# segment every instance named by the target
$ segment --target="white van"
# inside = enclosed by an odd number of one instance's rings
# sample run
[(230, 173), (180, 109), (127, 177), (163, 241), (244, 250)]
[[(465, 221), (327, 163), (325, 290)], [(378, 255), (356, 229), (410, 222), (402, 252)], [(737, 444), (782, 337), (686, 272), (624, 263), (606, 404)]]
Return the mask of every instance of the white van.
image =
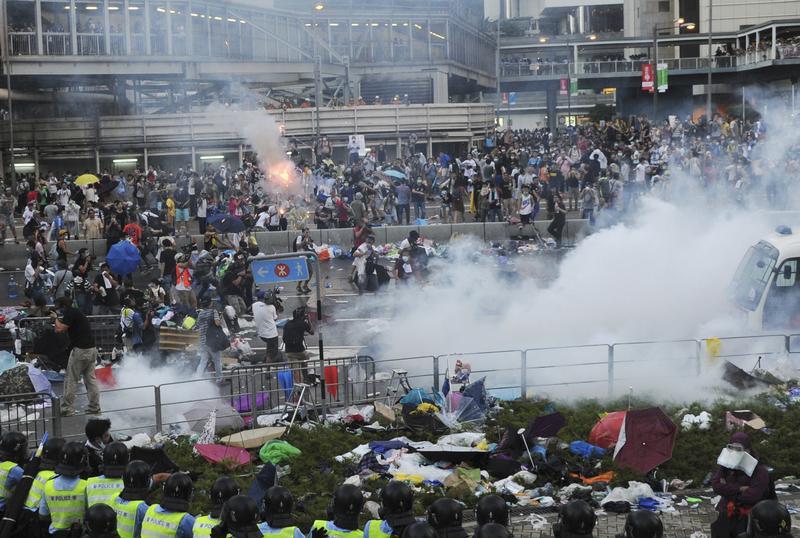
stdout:
[(779, 226), (775, 232), (749, 249), (740, 263), (728, 290), (730, 299), (747, 314), (747, 327), (758, 331), (787, 332), (800, 330), (800, 278), (798, 278), (798, 267), (800, 263), (800, 234), (793, 234), (791, 227)]

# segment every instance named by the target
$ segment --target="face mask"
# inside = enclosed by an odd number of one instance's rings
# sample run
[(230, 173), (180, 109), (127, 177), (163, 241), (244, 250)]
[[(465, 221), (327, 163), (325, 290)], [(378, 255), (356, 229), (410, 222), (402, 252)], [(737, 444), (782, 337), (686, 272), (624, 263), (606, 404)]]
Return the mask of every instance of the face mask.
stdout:
[(410, 258), (409, 256), (403, 256), (402, 258), (404, 262), (409, 262)]

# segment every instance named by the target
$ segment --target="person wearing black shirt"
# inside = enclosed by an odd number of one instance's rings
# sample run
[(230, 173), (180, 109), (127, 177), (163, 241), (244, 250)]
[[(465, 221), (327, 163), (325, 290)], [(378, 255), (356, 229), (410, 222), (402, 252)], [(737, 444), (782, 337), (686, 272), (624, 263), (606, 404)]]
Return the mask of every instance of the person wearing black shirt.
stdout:
[(62, 297), (57, 299), (55, 305), (59, 309), (60, 314), (54, 313), (56, 332), (68, 334), (71, 349), (66, 370), (66, 374), (62, 404), (62, 415), (70, 416), (75, 414), (74, 404), (77, 387), (82, 378), (87, 391), (89, 401), (88, 414), (101, 414), (99, 390), (95, 374), (95, 369), (98, 353), (88, 318), (79, 310), (72, 306), (72, 298)]
[(304, 307), (301, 307), (294, 310), (292, 319), (287, 322), (283, 330), (283, 339), (285, 347), (285, 354), (287, 363), (299, 363), (305, 383), (309, 381), (307, 365), (308, 356), (304, 338), (306, 334), (315, 334), (312, 328)]
[(168, 239), (162, 239), (162, 249), (159, 261), (161, 265), (162, 271), (163, 282), (170, 287), (174, 285), (176, 281), (176, 265), (175, 258), (176, 252), (171, 241)]

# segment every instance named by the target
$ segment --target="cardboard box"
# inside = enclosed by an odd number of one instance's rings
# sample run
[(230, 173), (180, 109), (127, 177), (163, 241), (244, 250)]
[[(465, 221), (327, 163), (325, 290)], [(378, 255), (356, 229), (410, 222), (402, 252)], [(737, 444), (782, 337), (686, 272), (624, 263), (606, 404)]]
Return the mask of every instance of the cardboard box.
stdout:
[(280, 438), (285, 432), (285, 427), (264, 427), (251, 430), (246, 430), (221, 438), (220, 443), (225, 445), (250, 449), (260, 448), (268, 441), (274, 440)]
[(392, 423), (396, 422), (396, 414), (394, 410), (390, 407), (380, 402), (374, 402), (375, 412), (382, 417)]
[(766, 427), (765, 421), (755, 413), (749, 410), (736, 410), (732, 411), (726, 412), (726, 429), (730, 430), (747, 426), (756, 430), (760, 430)]

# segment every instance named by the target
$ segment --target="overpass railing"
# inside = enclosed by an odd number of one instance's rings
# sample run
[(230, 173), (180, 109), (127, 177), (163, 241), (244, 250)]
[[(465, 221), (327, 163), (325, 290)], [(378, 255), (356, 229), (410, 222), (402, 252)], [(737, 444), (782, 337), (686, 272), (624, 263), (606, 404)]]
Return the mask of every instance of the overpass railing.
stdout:
[[(109, 388), (100, 392), (103, 412), (115, 422), (115, 430), (133, 432), (175, 431), (187, 427), (199, 432), (212, 408), (218, 410), (218, 420), (232, 419), (250, 427), (258, 427), (262, 415), (282, 416), (287, 405), (296, 401), (295, 384), (309, 380), (308, 374), (317, 375), (319, 382), (313, 385), (304, 399), (305, 411), (324, 415), (333, 410), (380, 401), (392, 406), (405, 394), (398, 373), (407, 374), (410, 386), (440, 391), (446, 379), (454, 386), (459, 380), (452, 378), (457, 365), (470, 368), (471, 382), (485, 376), (487, 392), (503, 399), (539, 397), (619, 397), (631, 390), (652, 395), (659, 388), (674, 396), (674, 387), (690, 388), (701, 394), (714, 386), (712, 374), (721, 378), (731, 373), (722, 367), (725, 360), (746, 373), (764, 366), (763, 360), (800, 353), (800, 334), (781, 335), (777, 334), (719, 338), (626, 342), (607, 344), (560, 346), (445, 354), (380, 360), (358, 355), (324, 360), (324, 364), (313, 358), (303, 362), (238, 367), (225, 372), (227, 381), (218, 388), (211, 379), (197, 378), (154, 385)], [(62, 432), (59, 398), (41, 394), (1, 396), (0, 427), (7, 429), (24, 429), (39, 436), (43, 430)], [(185, 357), (183, 367), (189, 372), (195, 372), (198, 365)], [(85, 399), (85, 395), (78, 394), (78, 403)]]
[[(54, 148), (76, 146), (120, 146), (147, 147), (218, 143), (243, 143), (234, 115), (222, 113), (189, 113), (102, 117), (95, 119), (78, 118), (43, 120), (14, 120), (15, 145), (45, 148)], [(480, 136), (494, 125), (494, 115), (492, 104), (445, 104), (365, 106), (345, 108), (322, 108), (319, 113), (320, 130), (330, 136), (345, 136), (355, 133), (370, 135), (383, 135), (390, 139), (405, 133), (430, 133), (448, 137), (458, 134)], [(301, 138), (314, 136), (317, 114), (314, 108), (267, 111), (282, 128), (287, 136)], [(0, 122), (0, 141), (6, 141), (9, 136), (7, 122)]]
[[(504, 63), (502, 67), (502, 77), (542, 77), (573, 76), (607, 74), (621, 74), (636, 75), (641, 73), (642, 65), (652, 62), (647, 59), (634, 60), (602, 61), (590, 61), (571, 63), (528, 63), (524, 62)], [(764, 58), (763, 53), (754, 53), (749, 55), (737, 56), (725, 56), (715, 57), (711, 59), (713, 69), (731, 69), (741, 66), (771, 60), (771, 58)], [(665, 63), (670, 72), (701, 70), (707, 69), (709, 60), (706, 56), (695, 58), (680, 58), (660, 59), (658, 63)]]

